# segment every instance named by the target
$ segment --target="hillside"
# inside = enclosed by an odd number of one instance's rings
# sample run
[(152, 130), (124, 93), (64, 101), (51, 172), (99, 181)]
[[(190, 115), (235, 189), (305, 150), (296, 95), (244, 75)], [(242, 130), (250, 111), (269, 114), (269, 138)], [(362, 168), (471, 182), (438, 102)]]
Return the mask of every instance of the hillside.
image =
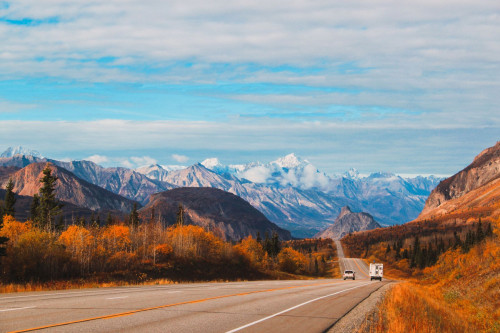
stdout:
[(348, 206), (343, 206), (341, 212), (332, 225), (326, 229), (316, 235), (315, 238), (330, 238), (336, 240), (340, 239), (346, 235), (355, 232), (381, 228), (380, 224), (377, 223), (370, 214), (364, 213), (363, 212), (357, 213), (352, 212)]
[[(103, 221), (106, 217), (107, 212), (105, 211), (95, 212), (87, 208), (81, 207), (71, 203), (63, 201), (60, 202), (64, 205), (61, 210), (61, 215), (63, 219), (64, 223), (69, 224), (78, 219), (84, 217), (88, 221), (91, 216), (95, 216), (99, 215), (100, 220)], [(29, 213), (30, 211), (30, 207), (34, 198), (30, 196), (19, 195), (15, 194), (16, 202), (14, 206), (15, 210), (15, 216), (14, 216), (17, 220), (24, 221), (28, 220), (30, 217)], [(5, 196), (6, 190), (0, 188), (0, 204), (2, 204)], [(120, 215), (119, 212), (109, 212), (115, 215)]]
[[(87, 182), (77, 177), (70, 172), (60, 167), (50, 164), (52, 170), (52, 174), (60, 178), (56, 183), (55, 191), (57, 199), (74, 204), (74, 205), (92, 210), (105, 210), (127, 212), (131, 212), (134, 202), (130, 200)], [(41, 186), (40, 180), (42, 176), (42, 171), (47, 164), (45, 163), (32, 163), (10, 175), (14, 184), (14, 192), (20, 195), (27, 196), (32, 196), (38, 192)], [(6, 182), (4, 182), (1, 188), (5, 188)]]
[(280, 238), (284, 240), (292, 239), (290, 233), (271, 222), (260, 212), (243, 199), (233, 194), (218, 189), (198, 187), (196, 188), (179, 188), (152, 195), (150, 203), (139, 211), (143, 219), (149, 219), (154, 211), (155, 216), (168, 226), (176, 223), (180, 203), (184, 210), (184, 223), (199, 225), (220, 235), (227, 239), (238, 240), (249, 235), (256, 237), (258, 231), (263, 238), (267, 232), (270, 237), (273, 232), (277, 232)]
[(499, 142), (494, 147), (488, 148), (478, 155), (471, 164), (453, 176), (441, 182), (428, 199), (424, 210), (416, 220), (399, 226), (356, 233), (343, 238), (342, 242), (350, 256), (362, 256), (368, 261), (384, 262), (385, 274), (402, 280), (410, 278), (410, 282), (399, 284), (390, 291), (379, 308), (376, 318), (364, 330), (372, 332), (396, 332), (419, 331), (444, 332), (497, 332), (500, 319), (499, 301), (500, 297), (500, 178)]
[[(456, 199), (495, 180), (500, 178), (500, 141), (494, 146), (486, 149), (476, 156), (472, 163), (461, 171), (451, 177), (444, 180), (431, 192), (421, 213), (418, 218), (419, 220), (436, 213), (440, 215), (447, 213), (449, 208), (457, 207), (457, 205), (445, 207), (442, 205), (451, 200)], [(441, 208), (437, 212), (435, 208)], [(484, 202), (483, 206), (489, 203)]]

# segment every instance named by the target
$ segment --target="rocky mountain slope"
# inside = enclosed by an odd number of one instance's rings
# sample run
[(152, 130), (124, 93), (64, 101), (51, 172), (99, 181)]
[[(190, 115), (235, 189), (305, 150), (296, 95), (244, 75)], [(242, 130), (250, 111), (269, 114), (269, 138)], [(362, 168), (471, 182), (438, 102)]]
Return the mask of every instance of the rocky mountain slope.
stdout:
[(216, 158), (208, 159), (199, 164), (184, 168), (177, 166), (164, 167), (159, 165), (154, 165), (133, 170), (122, 168), (105, 168), (88, 161), (79, 161), (63, 162), (30, 156), (16, 155), (10, 157), (0, 158), (0, 166), (5, 165), (20, 167), (36, 162), (49, 161), (74, 173), (77, 177), (115, 193), (139, 202), (144, 205), (148, 203), (150, 195), (176, 187), (215, 187), (240, 196), (262, 212), (272, 221), (280, 226), (289, 230), (297, 237), (311, 237), (333, 223), (342, 206), (348, 205), (357, 211), (368, 212), (385, 225), (404, 223), (417, 217), (421, 211), (427, 197), (439, 180), (434, 177), (405, 178), (387, 173), (375, 173), (367, 177), (361, 177), (354, 169), (343, 175), (330, 177), (321, 172), (309, 162), (292, 154), (268, 163), (254, 162), (242, 165), (224, 165)]
[[(100, 221), (104, 221), (106, 217), (107, 212), (103, 211), (97, 213), (87, 208), (81, 207), (65, 201), (60, 201), (63, 205), (61, 211), (61, 215), (65, 224), (70, 224), (77, 220), (81, 217), (85, 217), (86, 221), (90, 221), (90, 218), (93, 214), (95, 217), (99, 214)], [(15, 218), (20, 221), (25, 221), (30, 219), (30, 208), (32, 203), (33, 197), (29, 196), (19, 195), (16, 194), (16, 202), (14, 206), (15, 212)], [(2, 204), (5, 197), (6, 190), (0, 188), (0, 204)]]
[(143, 205), (147, 203), (151, 194), (167, 190), (173, 188), (174, 186), (165, 181), (149, 178), (141, 173), (134, 170), (119, 167), (109, 168), (102, 167), (91, 161), (74, 161), (66, 162), (26, 155), (18, 155), (10, 156), (10, 154), (4, 153), (7, 157), (0, 157), (0, 167), (6, 166), (22, 168), (33, 163), (49, 162), (65, 169), (76, 175), (79, 178), (126, 198), (137, 201)]
[(370, 214), (361, 212), (359, 213), (353, 213), (348, 206), (344, 206), (333, 224), (326, 229), (319, 233), (314, 237), (319, 238), (331, 238), (335, 240), (340, 239), (346, 235), (353, 232), (369, 230), (375, 229), (381, 227), (373, 218)]
[(427, 216), (437, 208), (441, 206), (441, 211), (445, 211), (443, 205), (450, 200), (459, 198), (464, 195), (481, 187), (495, 180), (500, 178), (500, 141), (494, 146), (486, 149), (476, 156), (472, 163), (461, 171), (451, 177), (444, 180), (431, 192), (419, 217), (421, 219)]
[(215, 188), (197, 187), (172, 189), (170, 190), (152, 195), (150, 203), (139, 211), (142, 217), (146, 219), (150, 218), (154, 209), (155, 218), (170, 226), (176, 222), (179, 205), (182, 204), (184, 211), (184, 223), (198, 225), (222, 235), (227, 239), (238, 240), (249, 235), (256, 237), (258, 231), (262, 237), (267, 233), (271, 235), (275, 230), (281, 239), (286, 240), (291, 239), (290, 232), (279, 227), (267, 219), (264, 215), (243, 199), (233, 194)]
[[(60, 178), (56, 183), (56, 197), (60, 200), (71, 203), (77, 206), (86, 208), (92, 210), (108, 210), (126, 212), (130, 212), (135, 201), (128, 199), (99, 187), (77, 177), (72, 173), (63, 168), (49, 164), (52, 170), (52, 174)], [(10, 175), (14, 184), (14, 192), (20, 195), (27, 196), (32, 196), (39, 192), (41, 185), (40, 180), (43, 176), (42, 171), (48, 163), (40, 162), (42, 163), (32, 163)], [(2, 188), (5, 188), (6, 182), (2, 184)]]

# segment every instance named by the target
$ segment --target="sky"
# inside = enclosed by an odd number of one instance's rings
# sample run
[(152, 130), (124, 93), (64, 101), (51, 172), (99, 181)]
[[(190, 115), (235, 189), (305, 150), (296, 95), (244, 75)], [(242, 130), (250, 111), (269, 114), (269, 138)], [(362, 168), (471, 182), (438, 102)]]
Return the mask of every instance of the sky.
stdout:
[(480, 151), (495, 144), (500, 138), (500, 1), (478, 1), (410, 1), (374, 0), (367, 1), (297, 0), (278, 1), (124, 0), (92, 1), (30, 0), (0, 1), (0, 149), (20, 145), (37, 150), (45, 156), (58, 159), (91, 159), (105, 166), (118, 165), (136, 167), (146, 164), (191, 164), (216, 156), (226, 165), (258, 161), (266, 162), (293, 152), (328, 173), (341, 173), (354, 167), (362, 173), (382, 171), (406, 174), (453, 174), (469, 164)]

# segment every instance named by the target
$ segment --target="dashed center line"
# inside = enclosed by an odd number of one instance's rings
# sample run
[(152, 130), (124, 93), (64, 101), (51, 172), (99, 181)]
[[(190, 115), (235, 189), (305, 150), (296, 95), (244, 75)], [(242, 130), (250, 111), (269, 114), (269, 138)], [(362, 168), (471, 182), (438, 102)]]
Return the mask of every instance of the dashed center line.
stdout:
[(0, 312), (13, 311), (18, 310), (29, 309), (37, 307), (35, 306), (29, 306), (31, 307), (26, 307), (16, 308), (6, 309), (0, 310)]
[(122, 299), (130, 297), (128, 296), (122, 296), (118, 297), (106, 298), (109, 300), (118, 299)]

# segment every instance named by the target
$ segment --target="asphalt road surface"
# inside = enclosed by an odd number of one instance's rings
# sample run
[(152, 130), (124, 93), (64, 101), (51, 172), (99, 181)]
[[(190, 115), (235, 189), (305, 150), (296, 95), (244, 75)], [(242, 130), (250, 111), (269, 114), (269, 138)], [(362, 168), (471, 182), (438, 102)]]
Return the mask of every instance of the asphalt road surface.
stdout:
[(361, 259), (357, 258), (345, 258), (340, 241), (336, 240), (335, 243), (336, 243), (339, 260), (341, 273), (345, 270), (351, 270), (355, 272), (355, 276), (356, 280), (369, 280), (369, 268), (367, 264)]
[[(327, 279), (300, 281), (263, 281), (220, 283), (201, 283), (152, 286), (105, 288), (64, 291), (5, 294), (0, 295), (0, 332), (29, 332), (33, 331), (54, 332), (253, 332), (324, 332), (333, 326), (335, 322), (361, 301), (384, 284), (360, 278), (355, 280)], [(342, 260), (344, 265), (350, 265), (352, 260)], [(354, 260), (355, 267), (365, 264)]]

